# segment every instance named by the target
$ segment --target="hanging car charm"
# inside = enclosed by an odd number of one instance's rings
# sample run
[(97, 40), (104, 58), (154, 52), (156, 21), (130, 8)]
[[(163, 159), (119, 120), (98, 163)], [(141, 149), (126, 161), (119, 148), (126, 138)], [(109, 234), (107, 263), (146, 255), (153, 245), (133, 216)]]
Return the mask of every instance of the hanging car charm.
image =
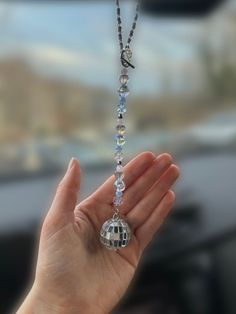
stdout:
[(121, 13), (119, 0), (116, 0), (117, 10), (118, 35), (120, 46), (120, 59), (122, 68), (119, 80), (120, 84), (118, 91), (119, 100), (117, 110), (118, 117), (116, 129), (117, 133), (115, 137), (116, 144), (115, 159), (117, 163), (115, 173), (115, 180), (114, 184), (115, 190), (115, 194), (113, 202), (114, 209), (114, 213), (113, 217), (105, 222), (102, 227), (100, 233), (100, 242), (107, 248), (113, 250), (117, 250), (127, 246), (132, 236), (131, 229), (127, 222), (120, 215), (119, 207), (123, 204), (123, 196), (126, 186), (124, 180), (124, 170), (122, 165), (123, 157), (123, 147), (126, 142), (125, 134), (126, 132), (126, 127), (124, 121), (124, 116), (127, 111), (127, 98), (129, 94), (128, 81), (129, 83), (128, 67), (135, 68), (131, 62), (132, 56), (132, 52), (130, 48), (130, 44), (132, 39), (138, 18), (139, 6), (137, 3), (136, 12), (130, 33), (125, 48), (122, 39), (122, 30)]

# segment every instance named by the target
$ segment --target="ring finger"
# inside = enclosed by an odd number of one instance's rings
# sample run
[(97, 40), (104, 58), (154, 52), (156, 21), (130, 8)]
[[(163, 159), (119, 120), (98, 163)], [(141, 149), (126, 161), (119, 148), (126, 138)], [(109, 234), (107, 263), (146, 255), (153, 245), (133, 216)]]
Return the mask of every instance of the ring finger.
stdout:
[(152, 213), (155, 208), (175, 182), (179, 175), (179, 168), (175, 165), (171, 165), (156, 184), (152, 187), (141, 201), (128, 213), (127, 218), (131, 225), (133, 229), (137, 228), (145, 222)]

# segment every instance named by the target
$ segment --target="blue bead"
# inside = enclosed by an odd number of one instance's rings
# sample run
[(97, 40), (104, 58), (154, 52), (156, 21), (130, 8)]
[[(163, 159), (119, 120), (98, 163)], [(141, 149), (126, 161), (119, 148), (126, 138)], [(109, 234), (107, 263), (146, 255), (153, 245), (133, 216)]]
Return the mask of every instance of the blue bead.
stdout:
[(120, 96), (122, 97), (126, 97), (124, 98), (128, 97), (129, 93), (129, 90), (127, 86), (126, 85), (122, 85), (118, 91)]
[(120, 99), (119, 103), (121, 106), (125, 106), (126, 104), (126, 98), (120, 95)]
[(122, 97), (123, 97), (127, 98), (129, 94), (129, 92), (126, 92), (118, 94)]
[(128, 97), (125, 97), (125, 95), (121, 93), (119, 93), (119, 97), (120, 101), (126, 102), (126, 98)]
[(123, 192), (121, 191), (116, 191), (116, 196), (119, 198), (123, 196)]
[(116, 147), (116, 152), (122, 152), (122, 146), (118, 145)]

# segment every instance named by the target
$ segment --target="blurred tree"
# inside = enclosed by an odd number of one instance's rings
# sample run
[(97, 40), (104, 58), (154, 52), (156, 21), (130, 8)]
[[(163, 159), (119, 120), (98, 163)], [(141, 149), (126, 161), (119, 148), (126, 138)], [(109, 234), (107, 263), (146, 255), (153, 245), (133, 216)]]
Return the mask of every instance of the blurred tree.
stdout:
[[(203, 66), (204, 75), (206, 83), (205, 88), (206, 93), (216, 100), (219, 99), (218, 106), (224, 100), (229, 102), (235, 100), (236, 94), (236, 62), (234, 57), (236, 52), (236, 47), (234, 41), (236, 34), (236, 23), (235, 16), (236, 12), (230, 12), (230, 17), (229, 14), (230, 7), (228, 7), (219, 20), (219, 17), (214, 18), (210, 21), (205, 35), (200, 42), (199, 47), (199, 53)], [(213, 105), (217, 105), (215, 101)]]

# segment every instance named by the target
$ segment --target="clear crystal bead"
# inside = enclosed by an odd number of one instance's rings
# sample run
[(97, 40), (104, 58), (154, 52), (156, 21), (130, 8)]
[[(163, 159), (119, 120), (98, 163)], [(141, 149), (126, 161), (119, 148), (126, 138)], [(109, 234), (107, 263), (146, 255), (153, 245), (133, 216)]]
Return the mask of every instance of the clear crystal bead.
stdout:
[(124, 179), (124, 174), (123, 170), (124, 170), (122, 165), (117, 165), (115, 173), (116, 178), (120, 180)]
[(125, 176), (124, 173), (116, 173), (115, 176), (116, 174), (116, 179), (121, 180), (123, 180)]
[(129, 76), (126, 74), (122, 74), (119, 79), (119, 80), (122, 85), (126, 85), (129, 81)]
[(124, 158), (123, 153), (120, 151), (116, 151), (115, 155), (115, 159), (117, 162), (121, 162)]
[(124, 123), (124, 119), (122, 118), (118, 118), (117, 121), (119, 125), (123, 125)]
[(122, 173), (124, 171), (124, 167), (121, 165), (117, 165), (116, 170), (116, 172)]
[(123, 75), (127, 75), (128, 73), (128, 69), (124, 67), (123, 69), (122, 67), (121, 74)]
[(120, 135), (124, 135), (126, 130), (126, 128), (124, 124), (119, 124), (119, 126), (118, 124), (116, 128), (117, 130)]
[(114, 184), (118, 192), (119, 191), (124, 191), (126, 186), (125, 185), (124, 181), (119, 179), (117, 179)]
[(115, 174), (116, 178), (117, 179), (121, 180), (124, 179), (124, 173), (120, 173), (116, 172)]

